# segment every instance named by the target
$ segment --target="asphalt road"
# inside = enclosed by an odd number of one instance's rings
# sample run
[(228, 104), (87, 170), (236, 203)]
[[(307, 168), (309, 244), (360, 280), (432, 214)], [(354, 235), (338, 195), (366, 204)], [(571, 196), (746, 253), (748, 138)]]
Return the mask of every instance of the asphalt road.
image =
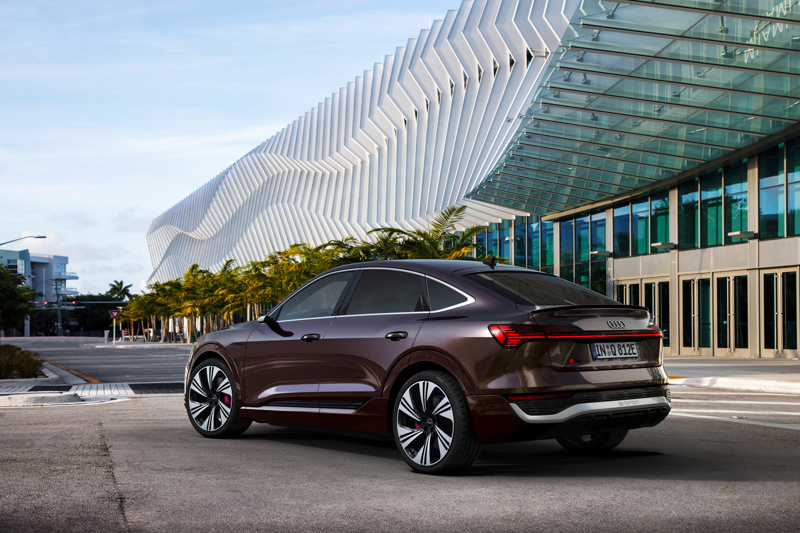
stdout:
[(150, 343), (132, 343), (104, 344), (102, 338), (80, 337), (67, 337), (23, 338), (17, 337), (3, 341), (36, 352), (49, 361), (79, 372), (85, 376), (106, 383), (179, 382), (184, 381), (184, 371), (192, 346), (188, 344)]
[(243, 437), (231, 440), (206, 440), (189, 427), (180, 396), (148, 397), (101, 405), (0, 409), (0, 531), (162, 532), (199, 531), (379, 531), (495, 532), (760, 531), (797, 531), (800, 518), (800, 398), (790, 395), (766, 395), (675, 387), (675, 413), (658, 427), (633, 431), (619, 448), (602, 457), (576, 457), (561, 449), (554, 441), (486, 446), (475, 465), (460, 476), (436, 477), (412, 473), (390, 443), (349, 438), (255, 424)]

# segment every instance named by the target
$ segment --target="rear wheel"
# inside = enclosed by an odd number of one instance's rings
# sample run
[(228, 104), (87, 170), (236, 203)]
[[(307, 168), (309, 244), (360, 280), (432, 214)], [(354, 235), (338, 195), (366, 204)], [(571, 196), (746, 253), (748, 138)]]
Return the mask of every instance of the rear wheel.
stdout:
[(196, 366), (192, 371), (190, 380), (185, 395), (185, 406), (192, 425), (198, 432), (207, 437), (224, 437), (240, 435), (249, 427), (252, 421), (247, 419), (241, 419), (238, 414), (238, 401), (231, 371), (223, 360), (214, 358), (207, 360)]
[(405, 382), (395, 400), (392, 414), (395, 442), (404, 460), (416, 471), (431, 474), (457, 471), (469, 467), (478, 455), (480, 449), (464, 394), (456, 380), (449, 375), (438, 371), (425, 371), (415, 375)]
[(618, 430), (609, 432), (599, 433), (570, 437), (561, 437), (556, 440), (565, 448), (571, 451), (588, 454), (601, 453), (611, 450), (621, 443), (627, 435), (628, 430)]

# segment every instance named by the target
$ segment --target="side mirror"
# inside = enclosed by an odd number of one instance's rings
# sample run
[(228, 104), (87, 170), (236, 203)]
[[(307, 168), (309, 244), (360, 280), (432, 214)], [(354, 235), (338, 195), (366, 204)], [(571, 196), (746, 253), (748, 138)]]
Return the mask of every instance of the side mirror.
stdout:
[(294, 333), (283, 330), (276, 320), (268, 315), (263, 315), (265, 316), (259, 317), (258, 322), (265, 324), (273, 331), (282, 337), (290, 337)]

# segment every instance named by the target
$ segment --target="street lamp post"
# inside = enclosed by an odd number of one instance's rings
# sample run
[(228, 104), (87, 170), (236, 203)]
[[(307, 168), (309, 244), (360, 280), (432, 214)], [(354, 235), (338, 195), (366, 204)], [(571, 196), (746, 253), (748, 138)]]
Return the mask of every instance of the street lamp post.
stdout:
[(26, 236), (8, 241), (1, 243), (0, 242), (0, 246), (14, 242), (25, 239), (30, 238), (40, 239), (47, 238), (45, 235), (29, 235), (31, 236)]

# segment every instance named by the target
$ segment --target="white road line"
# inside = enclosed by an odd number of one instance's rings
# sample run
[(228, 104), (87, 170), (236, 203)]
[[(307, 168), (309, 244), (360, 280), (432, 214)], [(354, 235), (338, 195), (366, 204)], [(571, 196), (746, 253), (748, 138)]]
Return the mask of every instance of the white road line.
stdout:
[(800, 424), (781, 424), (748, 420), (717, 417), (677, 412), (674, 410), (670, 412), (670, 416), (680, 416), (694, 418), (714, 420), (726, 422), (737, 423), (762, 426), (800, 431)]
[(718, 409), (720, 410), (712, 409), (674, 409), (670, 412), (677, 413), (730, 413), (756, 415), (777, 415), (796, 416), (800, 416), (800, 412), (765, 411), (751, 411), (739, 409), (735, 410)]
[(795, 402), (778, 402), (756, 401), (734, 400), (705, 400), (699, 399), (695, 400), (691, 399), (672, 399), (672, 402), (706, 403), (712, 403), (717, 404), (721, 403), (728, 404), (757, 405), (783, 405), (796, 406), (800, 407), (800, 400)]
[(692, 391), (688, 391), (671, 389), (673, 395), (699, 395), (710, 396), (714, 395), (723, 396), (767, 396), (798, 397), (794, 394), (786, 393), (775, 393), (753, 392), (746, 391), (728, 392), (714, 392)]

